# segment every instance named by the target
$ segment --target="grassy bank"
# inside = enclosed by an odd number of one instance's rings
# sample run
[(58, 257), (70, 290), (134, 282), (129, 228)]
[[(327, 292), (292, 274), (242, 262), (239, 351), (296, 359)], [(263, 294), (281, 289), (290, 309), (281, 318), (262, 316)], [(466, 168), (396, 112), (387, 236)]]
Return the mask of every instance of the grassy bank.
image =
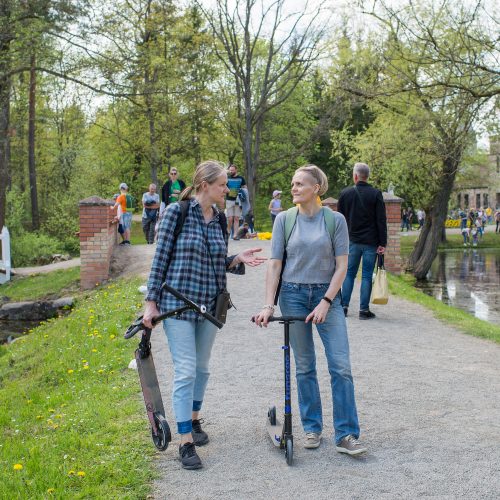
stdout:
[(0, 467), (2, 474), (0, 485), (0, 498), (103, 498), (146, 498), (152, 476), (151, 458), (154, 453), (139, 391), (137, 372), (126, 368), (132, 358), (136, 342), (122, 339), (123, 332), (142, 306), (142, 297), (137, 291), (138, 279), (111, 284), (88, 295), (68, 317), (52, 320), (35, 329), (29, 335), (9, 346), (0, 346), (0, 399), (3, 409), (0, 415)]
[(389, 275), (389, 287), (390, 293), (410, 301), (418, 303), (431, 310), (434, 314), (436, 318), (441, 320), (456, 327), (465, 333), (475, 336), (485, 338), (500, 343), (500, 327), (479, 319), (466, 312), (454, 307), (447, 305), (436, 299), (418, 290), (413, 287), (414, 278), (408, 275), (397, 276), (393, 275)]
[(79, 291), (80, 267), (73, 267), (75, 268), (66, 269), (43, 274), (39, 274), (25, 277), (15, 277), (10, 281), (4, 284), (0, 285), (0, 295), (7, 297), (11, 301), (19, 301), (38, 300), (44, 298), (60, 297), (66, 294), (71, 294)]
[[(488, 226), (484, 235), (477, 248), (500, 248), (500, 234), (494, 232), (495, 226)], [(450, 249), (463, 249), (463, 237), (459, 234), (447, 234), (447, 241), (439, 245), (439, 249), (445, 250)], [(418, 236), (418, 235), (407, 235), (402, 232), (401, 241), (401, 253), (404, 255), (409, 254), (413, 248)]]

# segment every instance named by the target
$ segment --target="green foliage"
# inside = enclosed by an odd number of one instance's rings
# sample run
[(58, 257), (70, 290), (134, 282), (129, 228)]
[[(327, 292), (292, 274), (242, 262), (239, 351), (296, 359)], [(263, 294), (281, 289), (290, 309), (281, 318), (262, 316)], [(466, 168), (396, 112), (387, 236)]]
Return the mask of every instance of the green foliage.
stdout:
[(30, 233), (22, 232), (11, 237), (11, 258), (13, 267), (24, 267), (32, 265), (40, 265), (49, 263), (53, 254), (62, 253), (64, 250), (62, 243), (48, 235), (43, 233)]
[(56, 271), (44, 274), (38, 274), (27, 277), (15, 277), (10, 281), (4, 284), (0, 285), (0, 294), (9, 298), (10, 301), (32, 301), (44, 298), (59, 297), (64, 293), (75, 292), (80, 278), (80, 267)]
[[(67, 317), (48, 321), (2, 351), (0, 358), (0, 397), (5, 408), (0, 414), (2, 442), (0, 449), (0, 466), (3, 472), (0, 484), (0, 498), (50, 498), (52, 492), (55, 498), (146, 498), (154, 475), (152, 462), (155, 452), (149, 436), (148, 425), (139, 391), (137, 372), (126, 368), (132, 357), (135, 343), (122, 339), (122, 332), (143, 306), (137, 293), (138, 279), (112, 284), (91, 294)], [(15, 464), (20, 464), (23, 469), (15, 470)]]

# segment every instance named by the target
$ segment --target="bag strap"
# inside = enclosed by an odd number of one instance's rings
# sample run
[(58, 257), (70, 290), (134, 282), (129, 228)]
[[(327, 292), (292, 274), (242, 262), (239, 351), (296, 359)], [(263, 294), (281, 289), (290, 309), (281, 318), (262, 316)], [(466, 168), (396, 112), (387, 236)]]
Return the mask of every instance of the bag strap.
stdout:
[(377, 269), (384, 269), (385, 271), (384, 260), (384, 254), (377, 254)]

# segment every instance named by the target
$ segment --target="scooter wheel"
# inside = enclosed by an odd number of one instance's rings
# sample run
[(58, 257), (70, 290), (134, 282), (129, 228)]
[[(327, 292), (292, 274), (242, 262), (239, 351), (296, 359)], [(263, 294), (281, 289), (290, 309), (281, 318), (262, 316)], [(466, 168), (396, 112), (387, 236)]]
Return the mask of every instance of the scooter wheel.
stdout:
[(286, 460), (288, 465), (292, 465), (293, 461), (293, 441), (290, 437), (286, 439), (285, 450), (285, 454)]
[(271, 425), (275, 426), (276, 424), (276, 407), (274, 406), (272, 407), (270, 407), (268, 411), (268, 417), (270, 424)]
[(158, 450), (162, 451), (167, 450), (168, 444), (171, 440), (171, 433), (169, 425), (164, 416), (160, 413), (157, 412), (153, 414), (158, 431), (156, 435), (153, 429), (151, 430), (152, 434), (152, 438), (154, 443)]

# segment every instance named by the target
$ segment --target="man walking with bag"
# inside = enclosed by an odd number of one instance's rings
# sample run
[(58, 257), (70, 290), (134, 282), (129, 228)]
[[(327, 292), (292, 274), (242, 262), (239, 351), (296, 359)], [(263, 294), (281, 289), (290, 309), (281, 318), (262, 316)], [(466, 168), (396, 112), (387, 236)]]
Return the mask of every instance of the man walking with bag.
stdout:
[(353, 171), (354, 186), (343, 190), (338, 201), (338, 211), (343, 214), (347, 222), (349, 234), (349, 254), (347, 275), (342, 286), (342, 304), (346, 317), (355, 280), (362, 257), (363, 262), (360, 295), (360, 303), (359, 318), (363, 320), (375, 318), (375, 314), (369, 310), (369, 304), (372, 288), (372, 278), (374, 267), (376, 262), (377, 254), (384, 254), (387, 243), (387, 229), (385, 205), (381, 191), (374, 188), (367, 182), (370, 174), (370, 168), (365, 163), (355, 163)]

